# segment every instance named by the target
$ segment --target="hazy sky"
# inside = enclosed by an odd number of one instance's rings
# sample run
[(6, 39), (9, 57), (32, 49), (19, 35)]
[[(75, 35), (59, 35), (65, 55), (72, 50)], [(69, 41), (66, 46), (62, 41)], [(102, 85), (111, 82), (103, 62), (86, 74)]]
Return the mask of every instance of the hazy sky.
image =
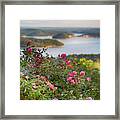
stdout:
[(100, 27), (100, 21), (98, 20), (21, 20), (20, 25), (22, 27)]

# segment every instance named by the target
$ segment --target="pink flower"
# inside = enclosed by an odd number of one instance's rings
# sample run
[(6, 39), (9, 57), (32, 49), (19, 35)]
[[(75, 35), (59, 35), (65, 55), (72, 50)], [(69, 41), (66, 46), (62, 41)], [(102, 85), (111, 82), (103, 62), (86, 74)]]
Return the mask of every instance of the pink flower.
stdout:
[(70, 73), (68, 73), (70, 77), (74, 77), (75, 74), (72, 72)]
[(77, 72), (75, 71), (71, 72), (68, 73), (69, 77), (68, 76), (67, 80), (70, 84), (74, 84), (78, 83), (77, 78), (76, 80), (75, 75), (77, 75)]
[(71, 72), (75, 75), (77, 75), (77, 72), (75, 71)]
[(53, 88), (55, 88), (53, 84), (49, 84), (50, 89), (53, 90), (55, 89)]
[(70, 84), (76, 84), (77, 82), (77, 80), (73, 77), (68, 77), (67, 80)]
[(75, 81), (73, 80), (70, 81), (71, 84), (75, 84)]
[(87, 81), (91, 81), (91, 78), (89, 77), (86, 78)]
[(32, 52), (32, 48), (27, 48), (27, 52), (30, 53)]
[(63, 59), (67, 58), (66, 57), (66, 53), (63, 53), (63, 55), (62, 53), (60, 57)]
[(66, 60), (66, 64), (69, 65), (70, 65), (71, 61), (70, 60)]
[(69, 77), (68, 76), (67, 81), (71, 81), (73, 78), (74, 77)]
[(81, 71), (80, 74), (81, 77), (84, 77), (85, 75), (85, 71)]

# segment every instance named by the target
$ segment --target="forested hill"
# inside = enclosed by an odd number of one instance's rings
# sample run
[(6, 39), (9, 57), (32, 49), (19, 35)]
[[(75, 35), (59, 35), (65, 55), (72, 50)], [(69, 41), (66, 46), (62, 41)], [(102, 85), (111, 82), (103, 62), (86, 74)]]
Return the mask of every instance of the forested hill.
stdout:
[(89, 35), (97, 37), (100, 37), (100, 28), (68, 28), (60, 27), (62, 28), (58, 27), (53, 28), (55, 27), (42, 27), (44, 28), (40, 27), (42, 28), (21, 28), (20, 31), (21, 37), (22, 35), (31, 36), (50, 36), (48, 35), (55, 37), (53, 38), (57, 38), (57, 36), (61, 38), (62, 35), (62, 38), (65, 34), (65, 36), (71, 34), (69, 35), (76, 33), (81, 33), (85, 35)]
[(34, 47), (59, 47), (65, 45), (63, 43), (57, 40), (53, 39), (42, 39), (28, 38), (30, 39), (21, 37), (20, 40), (20, 46), (22, 47), (26, 47), (28, 42), (31, 41), (31, 46)]

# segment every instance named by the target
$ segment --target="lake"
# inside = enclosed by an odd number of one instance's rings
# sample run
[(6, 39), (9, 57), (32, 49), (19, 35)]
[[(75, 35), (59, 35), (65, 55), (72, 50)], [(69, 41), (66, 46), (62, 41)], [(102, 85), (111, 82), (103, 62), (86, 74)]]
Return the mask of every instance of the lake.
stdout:
[[(51, 55), (55, 57), (56, 57), (59, 55), (57, 54), (66, 53), (67, 55), (72, 54), (100, 54), (100, 38), (94, 37), (96, 38), (90, 37), (86, 38), (82, 37), (75, 37), (71, 38), (63, 39), (59, 39), (57, 40), (64, 43), (64, 46), (60, 47), (52, 48), (48, 48), (47, 53), (49, 53), (50, 57)], [(22, 48), (21, 49), (22, 51)]]
[(64, 43), (64, 46), (63, 47), (53, 48), (48, 48), (48, 50), (47, 50), (49, 54), (55, 57), (59, 55), (57, 54), (66, 53), (67, 55), (72, 54), (100, 54), (100, 38), (94, 38), (90, 37), (92, 38), (75, 37), (73, 38), (64, 39), (60, 39), (58, 40)]

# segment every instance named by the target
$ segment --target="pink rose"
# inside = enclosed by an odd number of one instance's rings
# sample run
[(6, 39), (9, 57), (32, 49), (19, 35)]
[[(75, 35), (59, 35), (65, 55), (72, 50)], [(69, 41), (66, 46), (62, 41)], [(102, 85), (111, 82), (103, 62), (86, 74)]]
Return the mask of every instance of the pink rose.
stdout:
[(71, 72), (75, 75), (77, 75), (77, 72), (75, 71)]
[(49, 84), (50, 89), (53, 90), (55, 89), (53, 88), (55, 88), (53, 84)]
[(61, 58), (64, 59), (66, 58), (66, 53), (62, 53), (64, 54), (61, 54)]
[(85, 75), (85, 71), (81, 71), (80, 74), (81, 77), (84, 77)]
[(89, 77), (86, 78), (87, 81), (91, 81), (91, 78)]
[(71, 61), (70, 60), (66, 60), (66, 64), (69, 65), (70, 65)]
[(71, 84), (75, 84), (75, 81), (73, 80), (70, 81)]
[(70, 77), (74, 77), (74, 73), (72, 72), (70, 73), (68, 73)]
[(27, 52), (30, 53), (32, 52), (32, 48), (27, 48)]
[(74, 77), (69, 77), (68, 76), (67, 81), (71, 81), (73, 78)]

